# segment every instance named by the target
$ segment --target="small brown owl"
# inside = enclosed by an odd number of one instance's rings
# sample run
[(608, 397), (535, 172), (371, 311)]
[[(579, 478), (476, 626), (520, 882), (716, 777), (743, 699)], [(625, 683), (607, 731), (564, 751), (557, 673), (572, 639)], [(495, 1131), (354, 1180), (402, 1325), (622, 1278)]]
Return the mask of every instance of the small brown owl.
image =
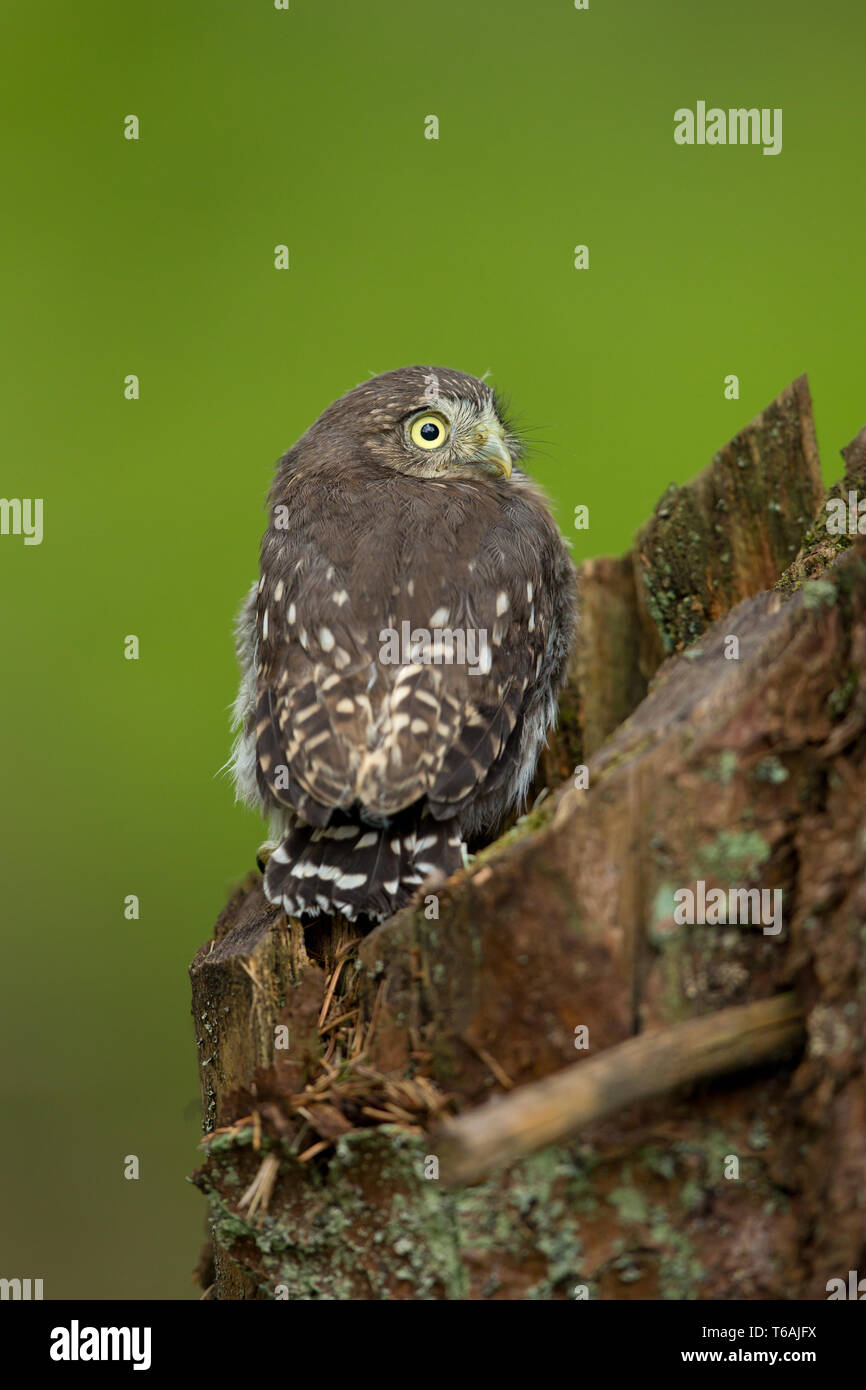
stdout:
[(242, 606), (236, 632), (242, 680), (234, 711), (239, 732), (231, 761), (239, 797), (269, 814), (273, 843), (264, 870), (264, 892), (293, 916), (335, 912), (379, 921), (406, 903), (428, 877), (454, 873), (463, 863), (467, 843), (492, 834), (510, 810), (525, 800), (546, 735), (554, 722), (574, 627), (574, 567), (539, 488), (515, 463), (521, 451), (492, 390), (482, 381), (455, 370), (414, 366), (385, 373), (362, 384), (329, 406), (277, 465), (261, 552), (261, 577)]

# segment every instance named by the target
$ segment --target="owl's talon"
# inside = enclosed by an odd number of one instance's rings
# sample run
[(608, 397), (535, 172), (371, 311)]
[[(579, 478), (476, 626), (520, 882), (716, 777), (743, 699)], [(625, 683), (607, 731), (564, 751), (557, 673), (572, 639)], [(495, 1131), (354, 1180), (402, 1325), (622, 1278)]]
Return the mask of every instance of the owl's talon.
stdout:
[(277, 846), (275, 842), (264, 842), (258, 849), (256, 853), (256, 861), (259, 871), (264, 875), (267, 864)]

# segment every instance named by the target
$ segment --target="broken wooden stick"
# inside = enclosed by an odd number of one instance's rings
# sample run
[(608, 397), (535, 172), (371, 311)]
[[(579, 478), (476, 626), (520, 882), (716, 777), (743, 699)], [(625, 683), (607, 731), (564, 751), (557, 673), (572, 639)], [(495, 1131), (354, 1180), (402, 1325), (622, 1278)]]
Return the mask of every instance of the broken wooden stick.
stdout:
[(583, 1127), (630, 1105), (672, 1090), (679, 1085), (752, 1067), (792, 1055), (805, 1041), (804, 1020), (794, 995), (788, 993), (744, 1005), (732, 1007), (612, 1046), (597, 1057), (572, 1064), (549, 1077), (523, 1087), (507, 1097), (495, 1099), (443, 1125), (431, 1137), (431, 1149), (439, 1159), (441, 1177), (449, 1188), (478, 1182), (496, 1168), (571, 1137)]

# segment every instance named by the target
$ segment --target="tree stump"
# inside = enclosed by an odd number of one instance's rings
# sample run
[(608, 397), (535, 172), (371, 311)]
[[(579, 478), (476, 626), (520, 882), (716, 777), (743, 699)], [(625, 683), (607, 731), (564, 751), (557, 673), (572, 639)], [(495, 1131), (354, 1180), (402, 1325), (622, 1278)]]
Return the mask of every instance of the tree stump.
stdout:
[[(257, 874), (237, 890), (190, 968), (203, 1097), (206, 1159), (194, 1180), (208, 1198), (213, 1259), (206, 1296), (221, 1299), (826, 1298), (826, 1282), (864, 1264), (866, 945), (866, 540), (828, 535), (807, 384), (801, 377), (686, 487), (668, 491), (626, 558), (586, 562), (579, 577), (584, 617), (560, 725), (542, 766), (549, 795), (463, 871), (366, 935), (336, 918), (303, 929), (265, 901)], [(680, 923), (681, 892), (703, 890), (781, 892), (781, 926)], [(844, 488), (866, 489), (866, 431), (847, 449)], [(747, 1017), (765, 1044), (749, 1043)]]

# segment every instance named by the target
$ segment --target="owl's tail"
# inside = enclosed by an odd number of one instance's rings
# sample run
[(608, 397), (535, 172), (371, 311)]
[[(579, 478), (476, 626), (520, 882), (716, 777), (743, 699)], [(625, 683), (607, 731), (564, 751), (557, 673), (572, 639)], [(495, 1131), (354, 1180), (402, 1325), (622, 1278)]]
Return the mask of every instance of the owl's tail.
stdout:
[(382, 921), (407, 903), (425, 880), (433, 875), (447, 877), (461, 868), (463, 843), (455, 820), (441, 822), (409, 810), (394, 818), (387, 827), (377, 828), (340, 816), (327, 827), (295, 826), (286, 833), (266, 864), (263, 891), (270, 902), (282, 905), (287, 914), (297, 916), (339, 912), (351, 921), (360, 916)]

